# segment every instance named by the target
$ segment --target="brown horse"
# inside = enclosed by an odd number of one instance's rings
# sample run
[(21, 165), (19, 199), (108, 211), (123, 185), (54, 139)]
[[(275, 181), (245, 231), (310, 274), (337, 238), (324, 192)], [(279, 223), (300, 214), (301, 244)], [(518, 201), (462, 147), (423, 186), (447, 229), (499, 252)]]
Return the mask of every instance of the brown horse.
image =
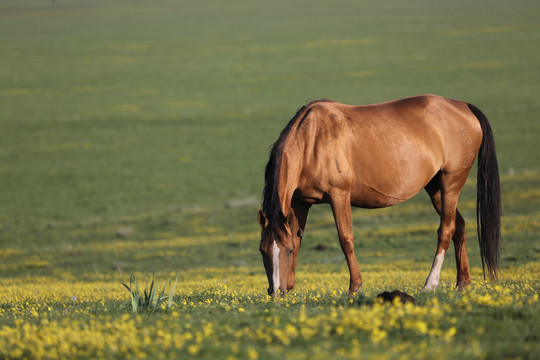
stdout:
[(422, 95), (374, 105), (350, 106), (327, 100), (314, 101), (301, 108), (285, 128), (272, 148), (266, 169), (262, 209), (257, 217), (262, 228), (260, 248), (269, 283), (269, 295), (290, 291), (294, 286), (297, 259), (309, 210), (313, 204), (329, 203), (333, 212), (340, 243), (350, 271), (349, 293), (356, 293), (363, 284), (354, 250), (351, 206), (366, 208), (382, 208), (402, 203), (423, 189), (427, 191), (440, 218), (437, 247), (431, 270), (423, 289), (437, 289), (443, 260), (452, 238), (454, 243), (457, 268), (457, 286), (461, 288), (471, 283), (465, 238), (465, 221), (457, 209), (458, 198), (478, 154), (477, 195), (477, 227), (484, 277), (486, 268), (492, 281), (497, 280), (500, 242), (500, 190), (498, 169), (492, 130), (485, 115), (472, 104), (431, 95)]

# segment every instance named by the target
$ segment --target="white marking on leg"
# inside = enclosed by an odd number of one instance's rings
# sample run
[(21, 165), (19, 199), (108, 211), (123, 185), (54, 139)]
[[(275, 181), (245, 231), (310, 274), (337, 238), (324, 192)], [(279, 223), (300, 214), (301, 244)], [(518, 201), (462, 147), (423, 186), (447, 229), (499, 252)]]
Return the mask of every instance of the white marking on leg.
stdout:
[(275, 294), (278, 290), (280, 285), (279, 268), (279, 256), (280, 250), (275, 241), (273, 243), (272, 250), (273, 272), (273, 285), (274, 292)]
[(426, 280), (425, 284), (423, 288), (425, 290), (435, 290), (438, 286), (442, 265), (444, 260), (445, 252), (441, 252), (441, 253), (435, 256), (432, 266), (431, 270)]

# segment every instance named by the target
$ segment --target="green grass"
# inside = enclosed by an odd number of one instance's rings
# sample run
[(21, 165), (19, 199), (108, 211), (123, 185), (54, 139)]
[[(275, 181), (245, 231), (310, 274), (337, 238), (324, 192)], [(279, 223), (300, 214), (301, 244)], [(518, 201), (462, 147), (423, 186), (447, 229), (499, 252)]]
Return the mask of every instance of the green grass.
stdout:
[[(14, 326), (17, 318), (47, 329), (31, 312), (32, 307), (50, 303), (48, 321), (119, 322), (129, 311), (129, 293), (75, 304), (57, 295), (62, 287), (53, 287), (28, 305), (8, 297), (14, 283), (23, 292), (37, 281), (118, 288), (134, 273), (143, 280), (156, 270), (158, 278), (169, 278), (179, 270), (183, 286), (176, 298), (179, 317), (189, 314), (192, 327), (210, 323), (224, 331), (227, 323), (241, 334), (245, 327), (262, 328), (267, 315), (280, 317), (285, 331), (289, 311), (266, 301), (264, 271), (258, 250), (259, 231), (256, 219), (269, 147), (298, 108), (311, 99), (328, 98), (351, 104), (366, 104), (428, 92), (472, 102), (486, 113), (494, 130), (502, 179), (503, 217), (502, 280), (517, 300), (511, 307), (475, 306), (465, 312), (469, 321), (456, 314), (457, 324), (441, 323), (445, 331), (456, 325), (459, 333), (441, 349), (456, 350), (449, 358), (537, 357), (538, 302), (520, 303), (517, 294), (538, 295), (540, 243), (540, 145), (540, 67), (538, 5), (535, 1), (354, 1), (161, 1), (5, 0), (0, 3), (0, 277), (0, 307), (4, 313), (0, 326)], [(451, 249), (443, 270), (447, 287), (432, 295), (416, 294), (432, 263), (438, 219), (424, 193), (390, 210), (353, 210), (357, 252), (370, 301), (378, 291), (405, 287), (419, 296), (422, 310), (433, 297), (459, 314), (462, 297), (451, 289), (456, 270)], [(347, 289), (346, 267), (328, 206), (312, 209), (299, 262), (299, 295), (307, 313), (323, 321), (336, 308), (346, 313), (349, 299), (335, 289)], [(357, 334), (364, 354), (396, 357), (401, 345), (405, 354), (442, 355), (423, 349), (436, 341), (409, 333), (390, 332), (385, 344), (372, 342), (367, 334), (354, 332), (339, 336), (320, 328), (315, 339), (291, 344), (292, 353), (309, 354), (314, 343), (321, 344), (321, 357), (345, 346), (350, 358), (355, 354), (347, 345)], [(460, 198), (460, 208), (466, 219), (475, 294), (484, 294), (478, 249), (475, 238), (474, 173)], [(168, 312), (136, 320), (136, 327), (161, 328), (173, 334), (186, 333)], [(199, 356), (250, 356), (247, 346), (235, 354), (232, 347), (221, 353), (217, 344), (205, 342)], [(280, 355), (278, 339), (269, 344), (254, 339), (249, 344), (262, 358)], [(232, 290), (212, 296), (212, 286), (228, 280)], [(388, 283), (380, 280), (387, 270), (408, 272), (410, 280), (389, 274)], [(324, 304), (306, 300), (302, 291), (318, 292)], [(505, 328), (529, 330), (504, 340)], [(192, 300), (194, 288), (201, 292), (193, 307), (179, 305)], [(226, 305), (203, 307), (196, 304), (210, 299)], [(516, 270), (531, 289), (522, 292)], [(143, 350), (152, 358), (160, 355), (149, 346)], [(490, 336), (477, 335), (481, 325)], [(123, 356), (111, 350), (107, 357)], [(116, 235), (124, 228), (127, 238)], [(313, 291), (318, 281), (325, 287)], [(315, 250), (322, 243), (328, 250)], [(189, 355), (187, 347), (177, 351)]]

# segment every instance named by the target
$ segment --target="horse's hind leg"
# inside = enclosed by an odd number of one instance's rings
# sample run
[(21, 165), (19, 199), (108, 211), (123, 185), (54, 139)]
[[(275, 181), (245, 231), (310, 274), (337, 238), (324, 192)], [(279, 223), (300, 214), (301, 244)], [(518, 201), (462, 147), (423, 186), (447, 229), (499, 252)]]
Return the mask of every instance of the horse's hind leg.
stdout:
[(469, 263), (467, 253), (465, 234), (465, 221), (459, 212), (457, 210), (456, 221), (456, 228), (455, 233), (453, 237), (455, 252), (456, 266), (457, 272), (457, 280), (456, 285), (460, 290), (467, 285), (470, 284), (471, 280), (469, 270)]
[(430, 196), (434, 207), (442, 219), (438, 231), (438, 240), (437, 249), (431, 270), (423, 289), (434, 290), (438, 285), (443, 261), (451, 239), (454, 243), (457, 272), (457, 285), (460, 289), (470, 283), (469, 265), (466, 248), (465, 233), (465, 221), (457, 209), (457, 199), (466, 179), (466, 174), (460, 174), (460, 176), (451, 176), (439, 173), (425, 188), (427, 192)]

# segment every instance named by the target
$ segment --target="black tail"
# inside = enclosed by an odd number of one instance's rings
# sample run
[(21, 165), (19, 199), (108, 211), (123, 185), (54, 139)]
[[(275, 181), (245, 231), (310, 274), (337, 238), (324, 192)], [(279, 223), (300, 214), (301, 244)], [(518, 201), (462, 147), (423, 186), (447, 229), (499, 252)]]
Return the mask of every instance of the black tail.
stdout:
[(490, 281), (496, 281), (498, 276), (500, 252), (500, 227), (501, 205), (500, 186), (498, 166), (495, 148), (495, 143), (491, 127), (486, 116), (474, 105), (468, 104), (469, 108), (479, 120), (483, 132), (483, 136), (478, 156), (477, 191), (477, 228), (480, 251), (483, 269), (485, 278), (487, 268)]

